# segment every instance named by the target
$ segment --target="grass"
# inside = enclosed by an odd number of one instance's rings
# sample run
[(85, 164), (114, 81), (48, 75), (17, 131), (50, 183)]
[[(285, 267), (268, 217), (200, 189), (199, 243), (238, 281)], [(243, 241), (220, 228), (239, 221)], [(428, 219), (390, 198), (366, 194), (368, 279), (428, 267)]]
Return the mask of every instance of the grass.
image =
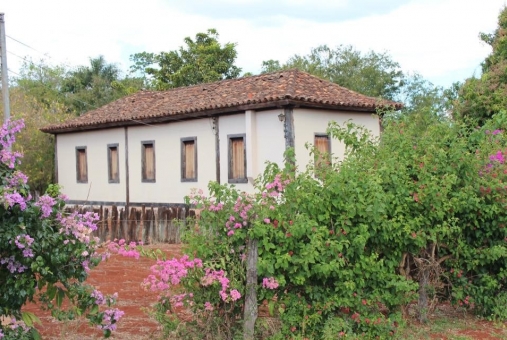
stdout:
[(507, 339), (507, 329), (505, 324), (489, 322), (476, 317), (470, 313), (458, 310), (448, 305), (441, 305), (430, 315), (430, 319), (428, 323), (422, 324), (414, 320), (409, 320), (399, 331), (396, 337), (398, 339), (416, 340), (423, 339), (469, 340), (476, 339)]

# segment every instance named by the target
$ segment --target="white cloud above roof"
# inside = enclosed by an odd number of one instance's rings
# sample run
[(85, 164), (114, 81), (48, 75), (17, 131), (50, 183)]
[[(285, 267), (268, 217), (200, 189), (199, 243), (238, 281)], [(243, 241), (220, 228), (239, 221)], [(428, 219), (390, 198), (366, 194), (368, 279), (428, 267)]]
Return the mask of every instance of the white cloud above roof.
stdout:
[[(107, 0), (68, 1), (62, 0), (2, 0), (0, 11), (5, 13), (6, 34), (47, 55), (53, 64), (86, 65), (90, 57), (104, 55), (107, 61), (118, 63), (126, 70), (130, 64), (128, 58), (130, 54), (144, 51), (155, 52), (174, 50), (181, 46), (185, 37), (214, 28), (219, 31), (221, 43), (232, 42), (237, 43), (238, 58), (237, 65), (245, 71), (258, 73), (263, 60), (277, 59), (283, 62), (295, 54), (307, 54), (311, 48), (323, 44), (333, 47), (343, 44), (350, 44), (363, 51), (388, 51), (405, 71), (416, 71), (435, 83), (446, 86), (480, 72), (480, 63), (488, 55), (490, 48), (478, 39), (479, 32), (491, 32), (496, 28), (498, 15), (506, 0), (390, 0), (386, 1), (368, 0), (290, 0), (277, 1), (257, 0), (189, 0), (185, 1), (165, 0)], [(22, 61), (16, 56), (29, 56), (36, 61), (44, 55), (7, 38), (9, 68), (16, 73)]]

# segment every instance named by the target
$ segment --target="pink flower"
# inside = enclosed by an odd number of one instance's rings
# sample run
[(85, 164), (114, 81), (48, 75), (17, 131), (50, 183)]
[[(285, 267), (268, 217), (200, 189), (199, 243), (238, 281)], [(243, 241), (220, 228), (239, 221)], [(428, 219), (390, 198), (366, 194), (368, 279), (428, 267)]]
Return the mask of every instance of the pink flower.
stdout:
[(241, 298), (241, 294), (235, 289), (234, 289), (230, 291), (230, 294), (232, 301), (235, 301)]
[(234, 230), (230, 230), (229, 232), (228, 230), (227, 236), (231, 236), (234, 235)]
[(214, 309), (213, 305), (208, 301), (207, 302), (206, 301), (204, 305), (205, 309), (205, 310), (209, 311), (213, 311)]
[(270, 223), (270, 219), (269, 218), (265, 218), (264, 221), (267, 225), (268, 224)]
[(262, 287), (268, 289), (275, 289), (279, 287), (279, 283), (277, 281), (274, 277), (270, 277), (268, 278), (263, 278)]
[(56, 204), (56, 200), (48, 195), (44, 195), (39, 197), (39, 200), (33, 205), (40, 207), (40, 208), (42, 212), (41, 218), (44, 218), (49, 217), (52, 211), (52, 207)]

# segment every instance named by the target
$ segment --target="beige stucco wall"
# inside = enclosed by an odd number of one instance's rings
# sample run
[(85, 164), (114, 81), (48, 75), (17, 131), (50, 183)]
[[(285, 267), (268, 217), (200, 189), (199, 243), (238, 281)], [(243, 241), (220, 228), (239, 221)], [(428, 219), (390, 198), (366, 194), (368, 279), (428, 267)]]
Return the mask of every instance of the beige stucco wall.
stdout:
[(285, 151), (284, 123), (279, 120), (278, 115), (282, 114), (284, 109), (276, 109), (278, 110), (261, 111), (256, 113), (257, 125), (257, 166), (254, 178), (263, 173), (267, 161), (276, 163), (281, 167), (283, 167), (283, 155)]
[[(169, 124), (129, 127), (129, 157), (130, 189), (130, 202), (135, 203), (149, 202), (164, 203), (183, 203), (185, 196), (189, 194), (192, 188), (199, 188), (206, 189), (208, 182), (216, 179), (215, 172), (215, 138), (213, 133), (211, 120), (207, 118), (170, 123)], [(197, 182), (181, 182), (181, 138), (197, 137), (197, 155), (198, 159), (197, 168)], [(156, 182), (152, 183), (142, 182), (141, 169), (141, 141), (155, 141)]]
[[(121, 202), (125, 201), (125, 140), (123, 128), (114, 128), (116, 129), (61, 134), (57, 136), (58, 181), (63, 187), (62, 191), (72, 200), (104, 201)], [(108, 165), (107, 144), (118, 144), (119, 156), (119, 183), (109, 183), (108, 178)], [(77, 183), (76, 176), (76, 147), (86, 146), (87, 155), (88, 183)]]
[(251, 193), (254, 191), (253, 182), (264, 170), (266, 161), (274, 162), (283, 165), (283, 155), (285, 148), (285, 144), (283, 122), (279, 121), (278, 115), (283, 112), (283, 108), (278, 110), (260, 111), (255, 111), (251, 110), (241, 114), (219, 117), (219, 124), (220, 146), (220, 179), (221, 183), (228, 183), (228, 166), (229, 162), (228, 141), (228, 135), (241, 134), (245, 134), (246, 142), (247, 173), (248, 183), (234, 183), (241, 190)]
[[(192, 188), (206, 189), (209, 182), (216, 180), (215, 137), (210, 117), (164, 124), (128, 127), (129, 175), (130, 203), (182, 203)], [(125, 202), (126, 193), (125, 144), (125, 136), (124, 127), (86, 132), (80, 132), (58, 135), (57, 141), (59, 182), (71, 200), (110, 202)], [(278, 115), (284, 112), (280, 109), (265, 111), (248, 111), (244, 113), (219, 117), (220, 159), (220, 183), (228, 183), (228, 135), (239, 134), (246, 134), (247, 176), (250, 182), (235, 184), (239, 189), (248, 192), (253, 192), (253, 180), (264, 171), (266, 161), (275, 162), (283, 167), (283, 155), (285, 150), (284, 123), (279, 121)], [(334, 120), (341, 124), (350, 119), (356, 123), (366, 126), (376, 136), (380, 134), (378, 117), (367, 113), (335, 112), (320, 110), (295, 108), (293, 112), (295, 140), (295, 149), (297, 164), (301, 170), (313, 160), (305, 146), (306, 142), (313, 143), (315, 133), (325, 133), (329, 122)], [(181, 182), (181, 138), (197, 137), (197, 149), (198, 165), (197, 182)], [(155, 141), (156, 179), (154, 183), (141, 181), (141, 141)], [(120, 183), (108, 183), (107, 144), (119, 144), (119, 159)], [(88, 183), (76, 183), (76, 150), (78, 146), (87, 146), (88, 176)], [(343, 158), (344, 146), (333, 138), (331, 148), (334, 157)]]
[[(313, 159), (305, 145), (308, 142), (313, 144), (315, 133), (325, 133), (330, 121), (334, 121), (341, 124), (351, 119), (356, 124), (365, 126), (372, 132), (374, 136), (379, 136), (380, 130), (378, 116), (368, 113), (346, 112), (335, 111), (335, 112), (314, 109), (300, 108), (295, 108), (293, 112), (294, 120), (295, 144), (296, 163), (299, 169), (303, 170)], [(331, 151), (333, 156), (339, 159), (343, 159), (345, 149), (343, 144), (335, 139), (331, 139)]]

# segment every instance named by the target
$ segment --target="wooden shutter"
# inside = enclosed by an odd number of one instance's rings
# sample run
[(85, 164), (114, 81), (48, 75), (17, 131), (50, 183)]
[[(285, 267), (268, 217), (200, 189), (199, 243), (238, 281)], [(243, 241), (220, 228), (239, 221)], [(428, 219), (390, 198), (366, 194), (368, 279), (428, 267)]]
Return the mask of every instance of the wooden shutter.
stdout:
[(116, 146), (113, 146), (109, 147), (109, 180), (112, 181), (118, 181), (119, 179), (119, 171), (118, 166), (119, 162), (118, 155), (118, 147)]
[(155, 180), (155, 164), (154, 145), (152, 144), (148, 144), (148, 143), (143, 145), (144, 147), (144, 166), (143, 179), (148, 180)]
[(77, 149), (77, 180), (80, 182), (87, 182), (87, 164), (86, 149), (84, 148), (80, 148), (82, 149)]
[(319, 167), (321, 166), (323, 162), (325, 162), (329, 165), (330, 157), (330, 142), (329, 137), (325, 135), (320, 135), (322, 136), (315, 136), (315, 139), (314, 144), (316, 149), (315, 162), (315, 167)]
[(245, 170), (245, 157), (244, 138), (231, 138), (231, 167), (232, 179), (241, 179), (246, 177)]
[(196, 177), (195, 174), (195, 142), (193, 141), (187, 141), (185, 142), (184, 143), (184, 163), (185, 161), (184, 178), (187, 179), (191, 179)]

